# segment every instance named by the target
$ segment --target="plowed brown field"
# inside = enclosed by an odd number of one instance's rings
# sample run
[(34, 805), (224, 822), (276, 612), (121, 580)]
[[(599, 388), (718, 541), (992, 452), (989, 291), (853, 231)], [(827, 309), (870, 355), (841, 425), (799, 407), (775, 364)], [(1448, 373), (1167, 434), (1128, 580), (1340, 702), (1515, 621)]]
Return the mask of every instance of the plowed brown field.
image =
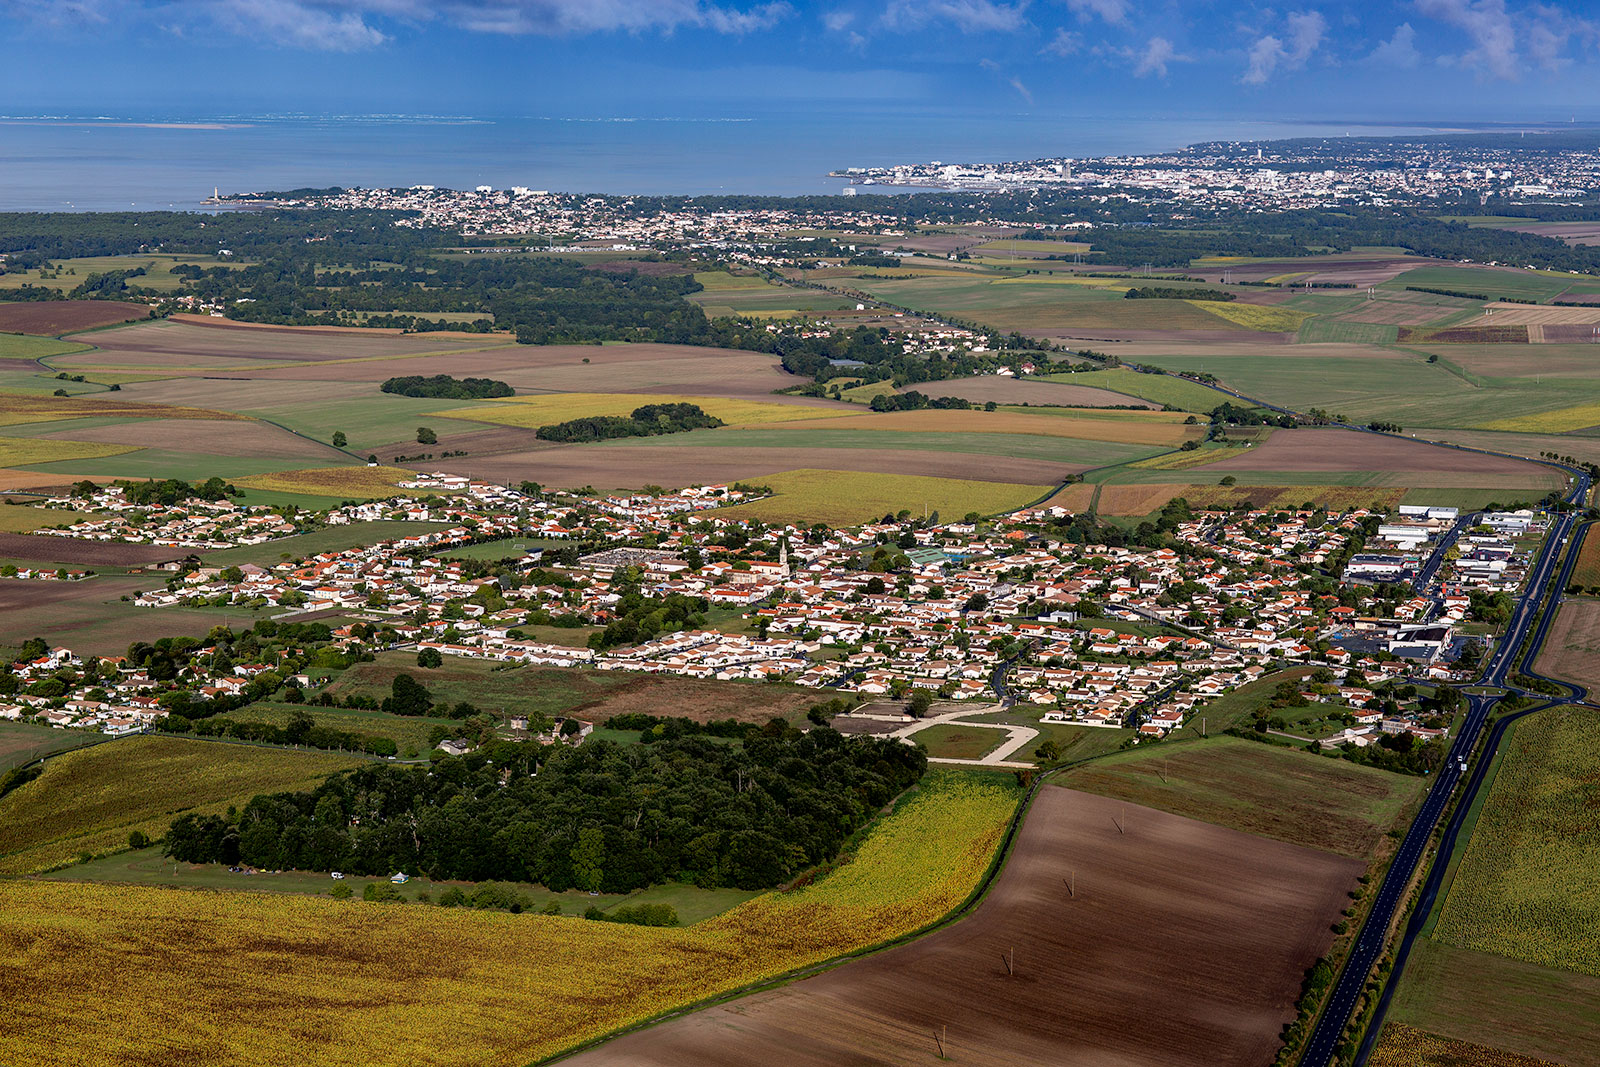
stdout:
[[(809, 1067), (922, 1064), (936, 1060), (939, 1032), (947, 1059), (975, 1065), (1068, 1064), (1078, 1067), (1255, 1067), (1272, 1061), (1281, 1025), (1291, 1019), (1303, 972), (1333, 941), (1330, 929), (1363, 867), (1363, 863), (1057, 787), (1046, 787), (1037, 797), (1001, 876), (974, 914), (935, 934), (786, 987), (756, 994), (628, 1035), (563, 1062), (584, 1067), (743, 1067), (749, 1063)], [(1014, 975), (1001, 957), (1014, 952)], [(1126, 835), (1112, 821), (1125, 815)]]
[(52, 336), (145, 318), (151, 310), (144, 305), (115, 301), (68, 300), (64, 301), (18, 302), (0, 303), (0, 332), (8, 332)]

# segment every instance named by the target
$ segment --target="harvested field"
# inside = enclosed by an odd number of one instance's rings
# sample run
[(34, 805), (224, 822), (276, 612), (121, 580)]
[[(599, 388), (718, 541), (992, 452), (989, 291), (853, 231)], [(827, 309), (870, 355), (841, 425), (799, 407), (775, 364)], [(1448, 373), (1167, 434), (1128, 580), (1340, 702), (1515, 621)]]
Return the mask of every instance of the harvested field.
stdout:
[(135, 451), (138, 446), (97, 443), (81, 440), (57, 438), (0, 437), (0, 466), (16, 467), (60, 461), (77, 461), (100, 459)]
[(134, 641), (150, 641), (169, 636), (203, 636), (216, 626), (249, 627), (258, 616), (244, 609), (145, 609), (123, 602), (118, 598), (162, 585), (164, 579), (149, 576), (101, 577), (77, 582), (0, 579), (0, 618), (4, 619), (7, 633), (42, 637), (53, 645), (63, 645), (82, 655), (122, 655)]
[(1229, 737), (1216, 737), (1109, 756), (1066, 772), (1059, 780), (1066, 786), (1358, 860), (1368, 860), (1385, 832), (1400, 822), (1403, 811), (1422, 791), (1423, 781), (1310, 753)]
[(1568, 599), (1563, 604), (1536, 662), (1536, 671), (1580, 684), (1600, 692), (1600, 601)]
[(1218, 461), (1210, 470), (1355, 471), (1388, 471), (1403, 474), (1464, 472), (1534, 477), (1543, 475), (1546, 469), (1519, 460), (1469, 453), (1398, 437), (1331, 428), (1302, 428), (1274, 433), (1264, 444), (1254, 447), (1245, 454)]
[(396, 495), (399, 481), (412, 479), (416, 473), (406, 468), (388, 467), (348, 466), (277, 472), (237, 480), (238, 487), (266, 491), (336, 497), (342, 499), (381, 499)]
[[(1142, 403), (1138, 399), (1108, 390), (1089, 387), (990, 375), (981, 377), (910, 384), (897, 390), (901, 393), (916, 391), (935, 397), (957, 397), (978, 403), (993, 401), (1002, 404), (1060, 405), (1070, 407), (1115, 407)], [(1144, 406), (1154, 409), (1161, 405), (1150, 401), (1143, 401)]]
[(1345, 510), (1358, 507), (1392, 510), (1406, 493), (1406, 489), (1369, 486), (1308, 485), (1226, 485), (1166, 484), (1109, 484), (1101, 489), (1097, 510), (1104, 515), (1132, 517), (1151, 515), (1173, 498), (1184, 497), (1193, 509), (1230, 510), (1243, 503), (1257, 510), (1294, 509), (1307, 502), (1319, 504), (1331, 510)]
[(1399, 344), (1527, 344), (1535, 341), (1530, 332), (1537, 327), (1526, 325), (1480, 325), (1476, 324), (1438, 328), (1402, 326), (1398, 328), (1396, 339)]
[(866, 475), (828, 470), (804, 469), (784, 472), (760, 479), (776, 492), (774, 497), (719, 510), (718, 515), (758, 518), (768, 522), (808, 525), (819, 522), (839, 526), (860, 524), (904, 510), (919, 513), (938, 512), (953, 519), (975, 512), (981, 515), (1008, 512), (1032, 503), (1050, 492), (1051, 486), (923, 477), (901, 474)]
[(661, 344), (524, 346), (510, 345), (445, 354), (253, 369), (249, 373), (253, 379), (291, 379), (303, 381), (381, 381), (393, 375), (422, 375), (485, 376), (508, 382), (520, 392), (638, 392), (750, 398), (776, 402), (773, 391), (798, 384), (800, 380), (782, 370), (776, 357), (745, 351)]
[[(754, 480), (760, 482), (777, 473), (815, 466), (818, 451), (806, 448), (732, 449), (717, 447), (657, 447), (628, 445), (599, 447), (572, 446), (491, 456), (443, 459), (414, 465), (425, 469), (467, 474), (508, 485), (528, 478), (559, 489), (592, 485), (601, 490), (639, 487), (650, 484), (680, 486)], [(977, 481), (1050, 485), (1090, 466), (976, 454), (891, 449), (887, 440), (884, 448), (867, 450), (830, 449), (826, 457), (831, 469), (869, 473), (901, 474)]]
[(15, 302), (0, 303), (0, 331), (51, 336), (146, 318), (151, 311), (146, 305), (114, 301), (82, 300)]
[(1075, 514), (1087, 512), (1094, 498), (1097, 486), (1088, 483), (1079, 482), (1064, 487), (1040, 505), (1045, 507), (1056, 506), (1063, 507)]
[[(182, 558), (190, 550), (149, 545), (117, 543), (46, 535), (0, 533), (0, 558), (90, 566), (137, 566)], [(38, 511), (54, 523), (84, 517), (75, 513), (56, 511)]]
[[(205, 453), (221, 457), (282, 458), (331, 461), (350, 458), (331, 446), (312, 441), (271, 424), (259, 421), (180, 420), (155, 418), (86, 428), (72, 427), (33, 439), (40, 444), (50, 441), (64, 446), (73, 442), (100, 442), (103, 449), (121, 445), (120, 452), (139, 447), (157, 447), (168, 450)], [(6, 457), (7, 466), (49, 462), (46, 458), (18, 460)], [(74, 460), (78, 456), (60, 456), (54, 458)], [(116, 454), (113, 450), (102, 455)]]
[(982, 411), (951, 409), (924, 409), (913, 411), (887, 412), (818, 421), (792, 422), (786, 428), (839, 430), (862, 429), (889, 432), (951, 432), (973, 434), (1018, 434), (1176, 447), (1186, 440), (1199, 438), (1204, 432), (1204, 427), (1183, 425), (1181, 421), (1156, 421), (1139, 412), (1131, 413), (1129, 418), (1101, 417), (1074, 417), (1069, 414), (1037, 414), (1012, 411)]
[(1533, 306), (1522, 304), (1496, 302), (1484, 306), (1492, 310), (1493, 325), (1591, 325), (1600, 323), (1600, 306), (1580, 307), (1549, 306), (1543, 305)]
[[(1117, 833), (1118, 802), (1048, 786), (1036, 798), (1004, 870), (981, 906), (968, 919), (918, 940), (817, 976), (626, 1035), (567, 1062), (584, 1067), (780, 1063), (786, 1066), (924, 1064), (937, 1056), (933, 1032), (942, 1031), (946, 1056), (964, 1064), (1071, 1063), (1079, 1067), (1257, 1066), (1270, 1061), (1279, 1044), (1279, 1026), (1292, 1018), (1303, 972), (1333, 941), (1328, 925), (1344, 903), (1362, 864), (1146, 809), (1128, 810), (1131, 833)], [(1163, 989), (1161, 1011), (1151, 1011), (1139, 990)], [(1000, 955), (1014, 951), (1015, 976), (1008, 975)], [(1070, 875), (1077, 889), (1070, 898), (1062, 884)]]
[(247, 417), (230, 412), (198, 407), (139, 403), (134, 401), (34, 395), (0, 394), (0, 425), (12, 418), (25, 417), (26, 422), (84, 417), (107, 418), (151, 418), (241, 421)]
[(479, 335), (401, 334), (396, 331), (326, 327), (293, 328), (232, 323), (190, 317), (139, 324), (98, 332), (86, 340), (98, 350), (84, 358), (99, 365), (133, 364), (156, 367), (198, 365), (212, 359), (312, 362), (398, 358), (435, 352), (469, 350), (508, 345), (506, 336)]

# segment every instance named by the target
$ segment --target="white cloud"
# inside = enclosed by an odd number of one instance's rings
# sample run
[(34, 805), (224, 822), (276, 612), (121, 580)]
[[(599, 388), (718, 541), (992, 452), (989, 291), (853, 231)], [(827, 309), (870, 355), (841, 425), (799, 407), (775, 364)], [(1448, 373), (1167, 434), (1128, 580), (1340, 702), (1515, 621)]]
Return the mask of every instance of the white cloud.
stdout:
[(987, 58), (983, 58), (978, 62), (982, 68), (998, 75), (1012, 88), (1019, 93), (1028, 104), (1032, 105), (1034, 101), (1033, 94), (1017, 76), (1006, 74), (1004, 69), (999, 63)]
[(1087, 21), (1096, 16), (1108, 23), (1120, 25), (1126, 23), (1129, 10), (1128, 0), (1066, 0), (1067, 7), (1082, 20)]
[(1157, 36), (1150, 39), (1143, 50), (1138, 54), (1134, 69), (1135, 76), (1144, 77), (1153, 74), (1165, 78), (1168, 73), (1168, 64), (1178, 58), (1171, 42), (1163, 37)]
[(1040, 51), (1064, 58), (1069, 57), (1081, 51), (1083, 47), (1083, 39), (1081, 35), (1058, 27), (1054, 38)]
[(1031, 0), (1018, 0), (1010, 4), (987, 0), (891, 0), (882, 17), (884, 25), (896, 29), (913, 29), (937, 22), (951, 23), (964, 32), (1014, 32), (1026, 25), (1025, 12)]
[(1460, 65), (1478, 70), (1481, 74), (1505, 80), (1515, 80), (1519, 77), (1520, 59), (1517, 51), (1516, 32), (1503, 0), (1416, 0), (1417, 9), (1422, 14), (1462, 30), (1473, 40), (1474, 47), (1456, 60)]
[(680, 28), (698, 28), (734, 36), (770, 28), (794, 12), (787, 0), (722, 4), (705, 0), (128, 0), (0, 0), (0, 17), (13, 17), (54, 26), (104, 21), (110, 16), (126, 22), (149, 21), (178, 33), (196, 25), (261, 38), (270, 43), (326, 50), (355, 50), (381, 44), (389, 38), (376, 20), (386, 19), (412, 23), (444, 22), (475, 33), (562, 36), (602, 32), (669, 33)]
[(1284, 18), (1287, 41), (1269, 33), (1256, 40), (1248, 51), (1248, 67), (1241, 79), (1245, 84), (1262, 85), (1279, 70), (1296, 70), (1301, 68), (1321, 44), (1326, 33), (1326, 21), (1320, 13), (1311, 11), (1291, 13)]
[(1421, 57), (1415, 46), (1416, 30), (1408, 23), (1402, 23), (1395, 31), (1391, 38), (1375, 47), (1364, 61), (1374, 66), (1391, 69), (1407, 69), (1414, 68), (1419, 64)]

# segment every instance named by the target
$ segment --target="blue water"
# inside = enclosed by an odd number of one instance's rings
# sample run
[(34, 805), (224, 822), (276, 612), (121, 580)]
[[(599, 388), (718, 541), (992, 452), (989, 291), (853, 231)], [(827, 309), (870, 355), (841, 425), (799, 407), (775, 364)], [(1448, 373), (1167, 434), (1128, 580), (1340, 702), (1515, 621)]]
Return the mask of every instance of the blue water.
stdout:
[(845, 183), (825, 176), (835, 168), (937, 160), (957, 162), (1158, 152), (1205, 140), (1394, 132), (1392, 128), (1239, 121), (1051, 118), (1037, 115), (951, 114), (868, 115), (849, 113), (715, 119), (616, 119), (355, 117), (351, 118), (216, 116), (171, 129), (139, 124), (175, 121), (162, 116), (0, 118), (0, 210), (110, 210), (188, 208), (218, 189), (225, 193), (328, 186), (388, 187), (424, 184), (458, 188), (523, 186), (556, 191), (655, 194), (757, 193), (787, 195), (837, 192)]

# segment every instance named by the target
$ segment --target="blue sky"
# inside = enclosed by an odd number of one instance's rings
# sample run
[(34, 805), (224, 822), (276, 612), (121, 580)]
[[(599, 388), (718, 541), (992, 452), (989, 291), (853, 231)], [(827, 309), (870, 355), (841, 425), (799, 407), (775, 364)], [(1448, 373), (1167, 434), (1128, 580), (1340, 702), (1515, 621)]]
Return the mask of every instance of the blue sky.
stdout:
[(1518, 0), (1402, 0), (1396, 3), (1263, 3), (1160, 0), (217, 0), (0, 0), (0, 109), (12, 114), (202, 115), (273, 112), (595, 116), (707, 116), (860, 109), (885, 113), (1021, 113), (1033, 116), (1117, 115), (1453, 122), (1600, 119), (1600, 3), (1537, 3)]

